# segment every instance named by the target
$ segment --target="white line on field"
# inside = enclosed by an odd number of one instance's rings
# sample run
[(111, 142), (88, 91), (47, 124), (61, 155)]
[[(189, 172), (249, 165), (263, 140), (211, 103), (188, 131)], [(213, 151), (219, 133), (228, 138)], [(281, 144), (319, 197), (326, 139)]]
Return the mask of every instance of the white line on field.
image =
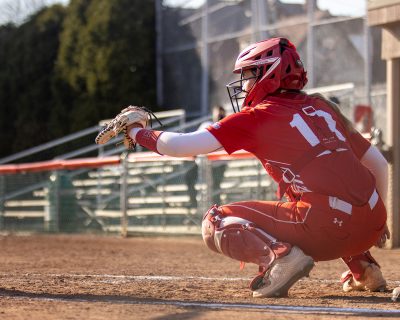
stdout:
[[(40, 277), (44, 277), (85, 278), (96, 278), (124, 280), (139, 281), (180, 281), (190, 280), (213, 281), (248, 281), (252, 278), (238, 277), (215, 277), (193, 276), (172, 276), (164, 275), (166, 276), (158, 275), (153, 276), (149, 275), (123, 275), (101, 274), (44, 274), (36, 273), (14, 274), (0, 274), (0, 277), (19, 277), (23, 276)], [(300, 280), (305, 282), (328, 283), (339, 283), (339, 280), (323, 279), (312, 279), (308, 278)], [(388, 280), (387, 282), (391, 284), (400, 284), (400, 281)]]
[[(227, 309), (231, 311), (234, 309), (242, 309), (263, 310), (269, 312), (304, 314), (333, 314), (340, 315), (391, 316), (395, 316), (400, 315), (400, 310), (392, 309), (351, 308), (328, 307), (316, 306), (298, 306), (276, 305), (254, 304), (226, 303), (210, 303), (194, 302), (158, 300), (137, 300), (121, 297), (119, 300), (114, 297), (112, 299), (102, 298), (87, 299), (75, 296), (65, 297), (37, 296), (33, 296), (31, 294), (27, 296), (12, 296), (13, 299), (48, 301), (61, 302), (86, 302), (90, 303), (101, 302), (109, 302), (115, 304), (144, 305), (167, 305), (181, 307), (185, 307), (215, 309)], [(11, 297), (1, 293), (0, 296), (4, 296)]]
[[(170, 302), (166, 304), (187, 307), (199, 307), (215, 309), (227, 309), (231, 310), (232, 308), (247, 309), (263, 310), (283, 312), (290, 312), (315, 313), (319, 314), (323, 313), (332, 314), (353, 314), (396, 315), (400, 315), (400, 310), (392, 309), (381, 309), (359, 308), (347, 308), (325, 307), (295, 306), (255, 304), (247, 304), (225, 303), (209, 303), (187, 302), (177, 301), (179, 302)], [(153, 302), (149, 304), (165, 304), (166, 300), (162, 302), (157, 301)]]

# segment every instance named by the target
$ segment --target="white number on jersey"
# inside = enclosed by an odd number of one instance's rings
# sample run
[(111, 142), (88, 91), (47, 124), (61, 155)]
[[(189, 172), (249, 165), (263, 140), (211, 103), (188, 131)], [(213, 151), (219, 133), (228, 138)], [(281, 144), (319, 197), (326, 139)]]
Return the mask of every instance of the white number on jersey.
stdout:
[[(320, 140), (318, 138), (299, 113), (293, 114), (293, 118), (290, 124), (292, 128), (296, 128), (300, 133), (307, 141), (313, 147), (319, 144)], [(317, 110), (314, 112), (309, 114), (309, 116), (315, 116), (322, 117), (326, 122), (330, 131), (336, 135), (338, 139), (342, 141), (346, 141), (346, 140), (342, 133), (336, 129), (336, 122), (329, 113), (321, 110)]]

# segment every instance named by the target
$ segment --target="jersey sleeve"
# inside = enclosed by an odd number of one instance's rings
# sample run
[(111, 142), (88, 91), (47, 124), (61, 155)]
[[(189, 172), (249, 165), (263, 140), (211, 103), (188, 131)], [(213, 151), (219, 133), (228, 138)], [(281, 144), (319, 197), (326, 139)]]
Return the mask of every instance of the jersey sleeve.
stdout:
[(242, 149), (251, 152), (254, 150), (255, 146), (256, 119), (254, 113), (250, 110), (248, 111), (242, 111), (231, 115), (211, 125), (206, 128), (220, 143), (226, 151), (229, 154)]
[(369, 141), (362, 136), (358, 131), (355, 130), (349, 134), (349, 141), (352, 149), (358, 159), (361, 159), (371, 145)]

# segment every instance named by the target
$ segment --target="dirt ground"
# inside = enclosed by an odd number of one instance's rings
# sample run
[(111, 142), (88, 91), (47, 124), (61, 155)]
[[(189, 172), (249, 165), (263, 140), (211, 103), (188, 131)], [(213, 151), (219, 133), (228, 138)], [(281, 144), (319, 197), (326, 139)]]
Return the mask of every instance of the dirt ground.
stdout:
[[(114, 236), (78, 235), (0, 235), (0, 319), (108, 319), (233, 319), (316, 319), (380, 317), (380, 319), (400, 317), (400, 302), (391, 302), (391, 292), (373, 293), (343, 293), (338, 278), (346, 268), (341, 261), (319, 262), (313, 270), (310, 277), (297, 283), (289, 292), (289, 298), (253, 299), (248, 288), (249, 280), (257, 273), (257, 267), (250, 265), (240, 272), (238, 262), (212, 252), (205, 248), (200, 237), (133, 237), (125, 239)], [(390, 290), (400, 285), (400, 250), (373, 250), (373, 254), (380, 262)]]

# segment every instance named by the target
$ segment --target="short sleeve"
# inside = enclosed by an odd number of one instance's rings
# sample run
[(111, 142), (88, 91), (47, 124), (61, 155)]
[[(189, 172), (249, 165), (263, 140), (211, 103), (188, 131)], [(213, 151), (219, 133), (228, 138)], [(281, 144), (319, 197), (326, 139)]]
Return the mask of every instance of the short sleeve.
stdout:
[(242, 149), (251, 152), (254, 150), (256, 126), (256, 120), (253, 110), (243, 111), (233, 114), (215, 123), (206, 128), (222, 145), (228, 154), (229, 154)]
[(351, 147), (353, 151), (358, 159), (361, 159), (362, 157), (370, 147), (371, 146), (370, 142), (361, 135), (358, 131), (353, 131), (355, 132), (350, 133), (349, 139)]

